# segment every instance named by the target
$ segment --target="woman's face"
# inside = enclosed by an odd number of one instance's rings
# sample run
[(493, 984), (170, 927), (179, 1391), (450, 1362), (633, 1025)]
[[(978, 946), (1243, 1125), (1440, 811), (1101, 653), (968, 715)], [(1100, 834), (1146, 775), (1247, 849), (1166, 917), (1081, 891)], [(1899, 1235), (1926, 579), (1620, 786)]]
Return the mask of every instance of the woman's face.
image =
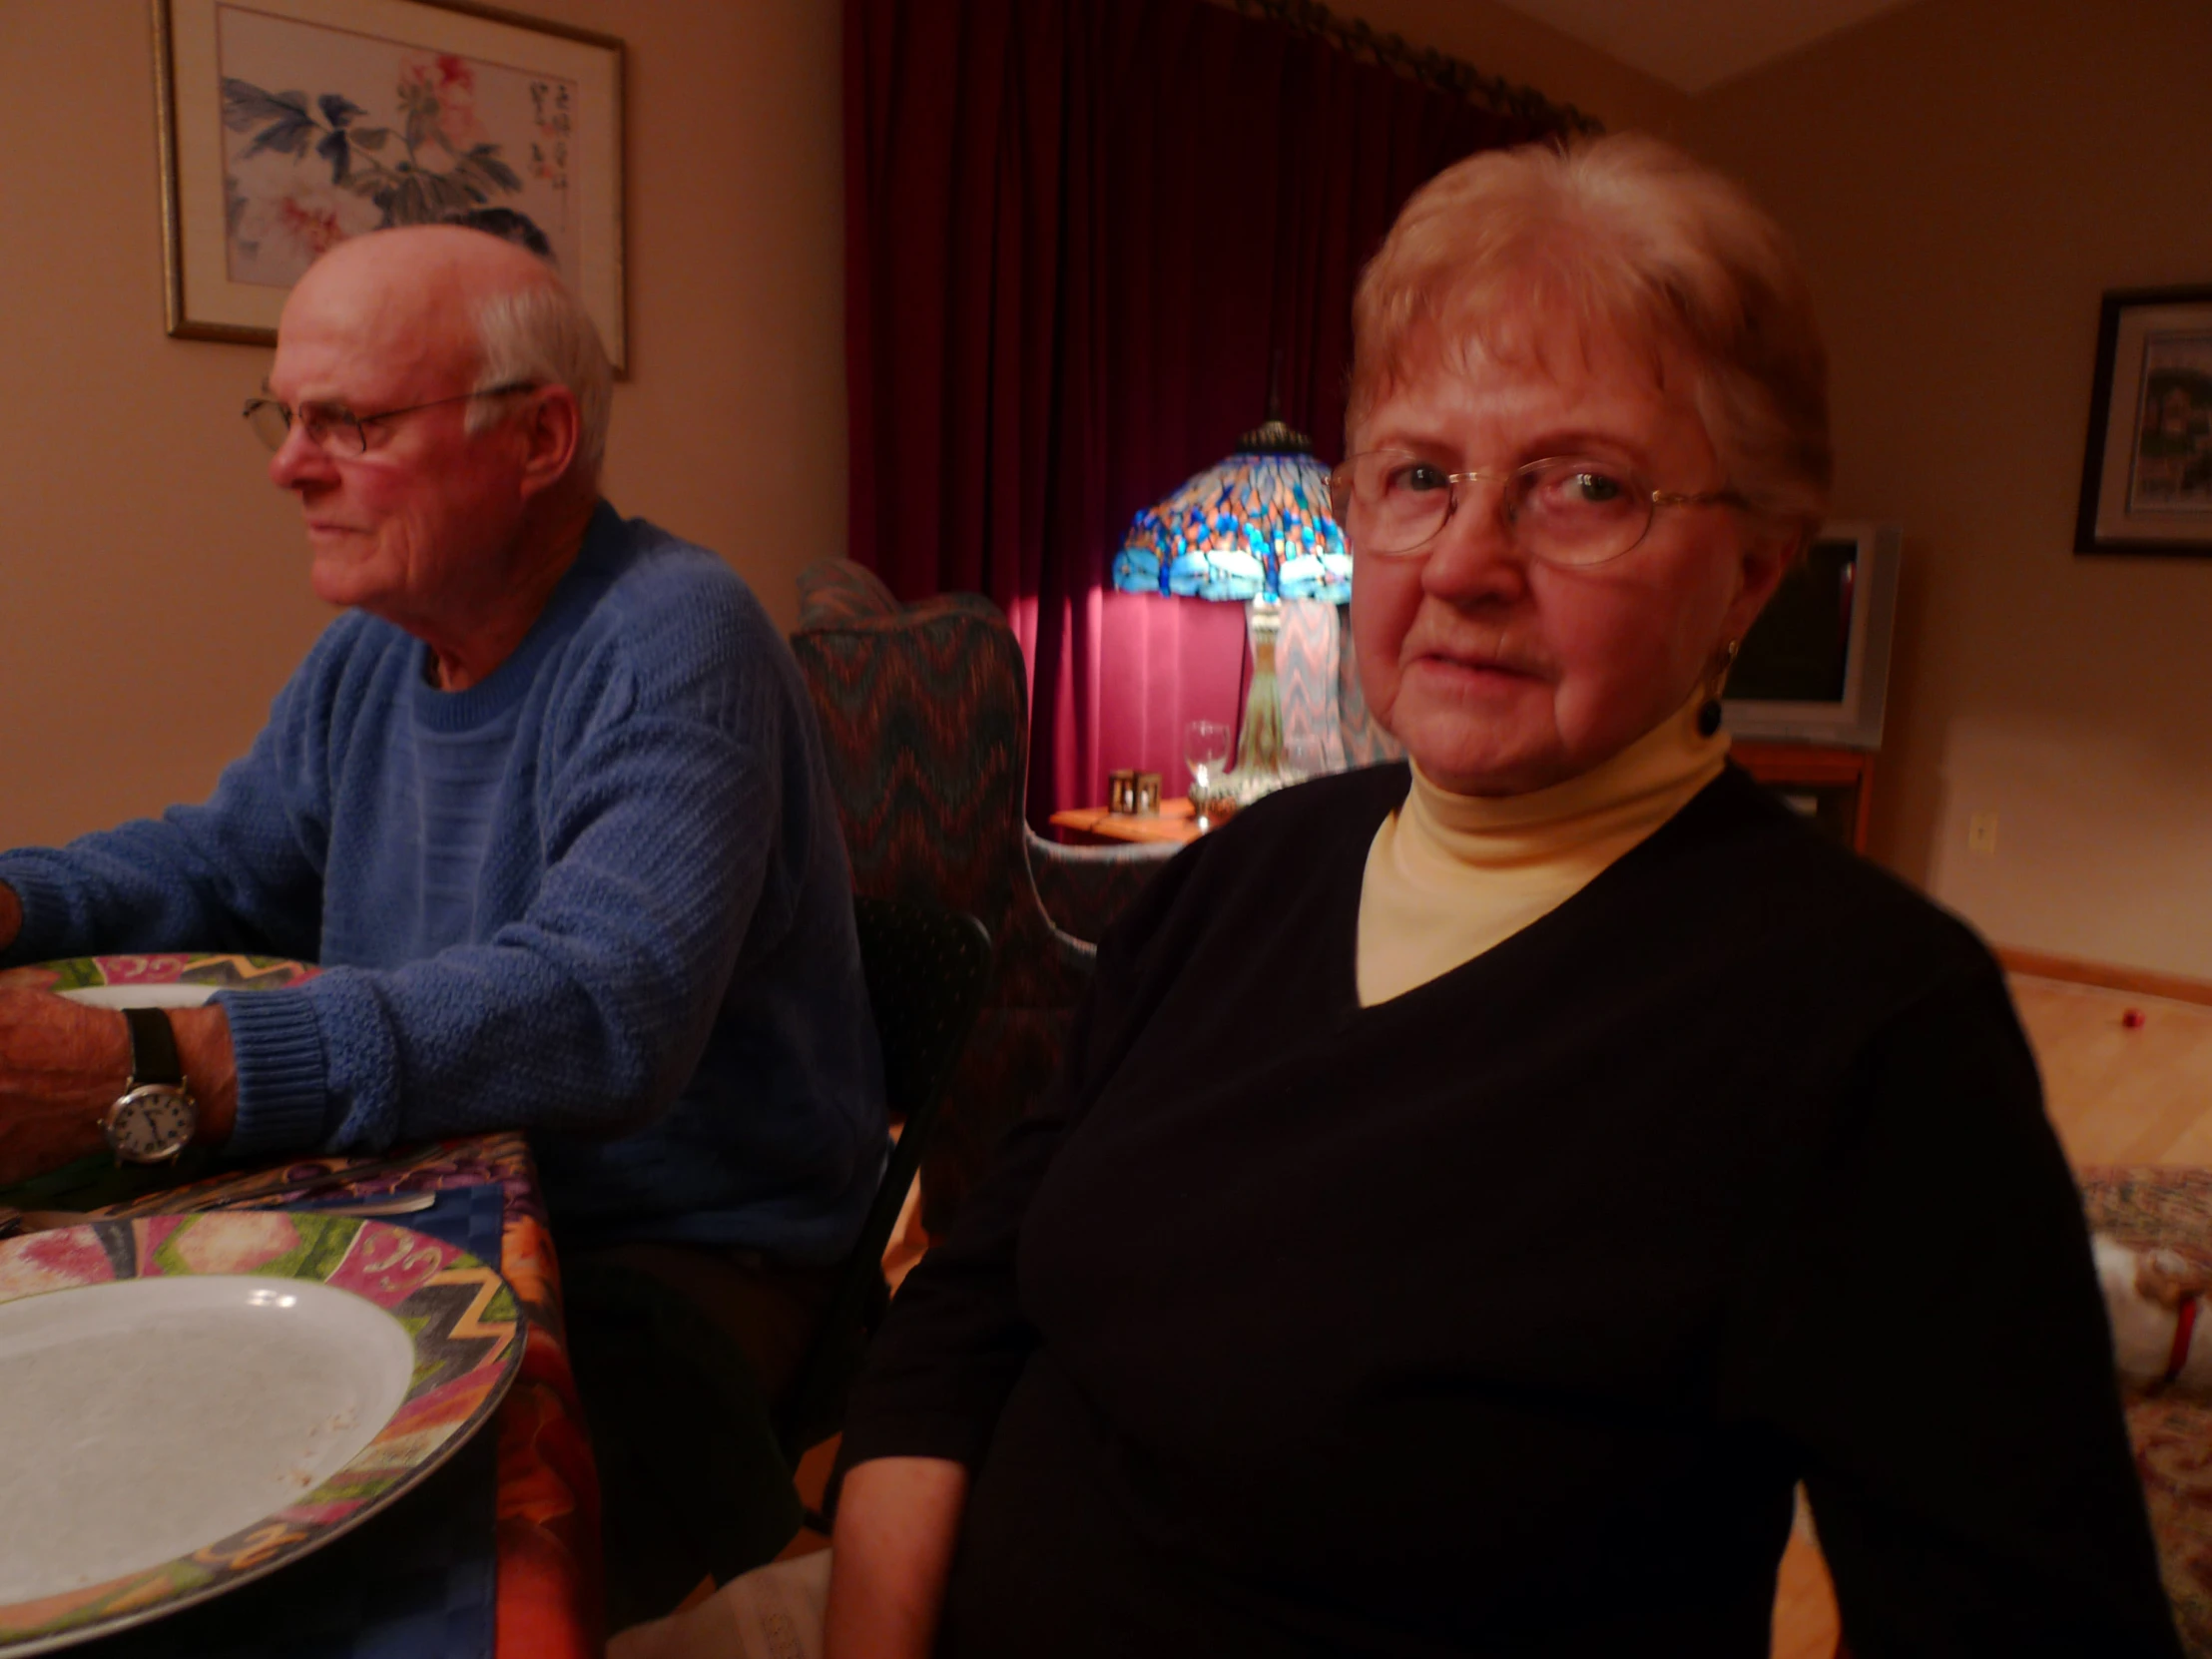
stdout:
[[(1659, 506), (1641, 543), (1606, 564), (1569, 569), (1534, 561), (1516, 548), (1496, 484), (1458, 484), (1458, 507), (1422, 556), (1383, 558), (1362, 553), (1355, 520), (1353, 628), (1368, 703), (1433, 781), (1456, 794), (1521, 795), (1579, 776), (1621, 751), (1683, 705), (1728, 641), (1741, 638), (1781, 577), (1793, 537), (1723, 504)], [(1727, 480), (1692, 401), (1692, 367), (1683, 353), (1634, 348), (1610, 333), (1589, 337), (1561, 317), (1532, 330), (1529, 349), (1507, 359), (1429, 351), (1426, 368), (1392, 389), (1354, 435), (1354, 450), (1402, 450), (1453, 472), (1507, 470), (1543, 457), (1581, 455), (1635, 469), (1662, 491), (1696, 493), (1725, 488)]]

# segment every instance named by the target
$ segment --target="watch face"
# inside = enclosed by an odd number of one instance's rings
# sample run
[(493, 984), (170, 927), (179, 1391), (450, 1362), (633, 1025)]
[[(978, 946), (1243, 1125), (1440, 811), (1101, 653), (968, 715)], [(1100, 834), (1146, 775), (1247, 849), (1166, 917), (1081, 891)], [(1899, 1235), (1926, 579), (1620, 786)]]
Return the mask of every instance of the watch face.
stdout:
[(176, 1156), (189, 1142), (198, 1122), (195, 1104), (183, 1091), (163, 1085), (146, 1085), (130, 1091), (114, 1106), (107, 1121), (107, 1135), (118, 1156), (131, 1162), (157, 1162)]

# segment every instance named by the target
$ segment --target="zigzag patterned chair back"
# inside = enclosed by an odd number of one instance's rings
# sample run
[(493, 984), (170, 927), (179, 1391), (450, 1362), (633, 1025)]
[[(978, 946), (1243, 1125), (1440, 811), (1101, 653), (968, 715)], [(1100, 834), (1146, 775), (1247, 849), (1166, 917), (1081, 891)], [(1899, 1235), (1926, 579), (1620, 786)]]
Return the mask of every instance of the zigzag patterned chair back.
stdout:
[(903, 607), (872, 573), (846, 561), (823, 561), (800, 575), (802, 620), (791, 644), (812, 690), (857, 893), (966, 911), (982, 921), (992, 936), (994, 977), (981, 1014), (949, 1087), (942, 1121), (923, 1167), (928, 1226), (940, 1231), (1003, 1131), (1029, 1108), (1051, 1079), (1072, 1011), (1088, 979), (1095, 952), (1053, 925), (1038, 896), (1028, 857), (1024, 806), (1027, 735), (1025, 675), (1018, 644), (999, 610), (982, 596), (955, 593)]

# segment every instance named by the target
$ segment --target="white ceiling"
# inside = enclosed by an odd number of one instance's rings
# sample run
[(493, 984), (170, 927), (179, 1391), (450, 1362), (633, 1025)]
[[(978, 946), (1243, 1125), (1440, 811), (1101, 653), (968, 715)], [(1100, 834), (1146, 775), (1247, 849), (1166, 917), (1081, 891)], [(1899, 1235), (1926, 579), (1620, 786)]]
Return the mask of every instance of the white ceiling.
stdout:
[(1688, 93), (1696, 94), (1900, 4), (1906, 0), (1504, 0), (1505, 4)]

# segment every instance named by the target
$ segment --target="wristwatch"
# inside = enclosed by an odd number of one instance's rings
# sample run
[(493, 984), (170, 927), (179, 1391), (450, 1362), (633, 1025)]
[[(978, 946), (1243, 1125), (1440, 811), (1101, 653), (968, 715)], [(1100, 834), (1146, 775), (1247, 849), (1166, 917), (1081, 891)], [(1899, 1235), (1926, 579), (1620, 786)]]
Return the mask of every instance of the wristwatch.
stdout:
[(198, 1106), (188, 1089), (168, 1015), (161, 1009), (124, 1009), (132, 1043), (132, 1069), (126, 1092), (114, 1102), (101, 1121), (102, 1132), (120, 1164), (159, 1164), (176, 1160), (188, 1146), (198, 1126)]

